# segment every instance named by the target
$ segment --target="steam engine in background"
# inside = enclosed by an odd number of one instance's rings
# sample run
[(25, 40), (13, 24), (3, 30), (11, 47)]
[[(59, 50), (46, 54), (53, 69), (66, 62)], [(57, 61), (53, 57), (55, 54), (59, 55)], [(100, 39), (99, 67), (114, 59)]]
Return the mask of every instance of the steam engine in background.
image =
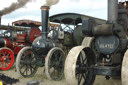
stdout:
[(7, 26), (1, 25), (0, 28), (1, 32), (0, 37), (0, 69), (3, 70), (7, 70), (11, 68), (12, 67), (15, 60), (16, 56), (21, 49), (26, 46), (31, 46), (32, 43), (36, 37), (41, 36), (41, 32), (39, 28), (38, 27), (40, 26), (40, 22), (33, 21), (29, 20), (18, 20), (20, 21), (13, 22), (13, 26)]
[(108, 19), (106, 23), (107, 24), (103, 24), (99, 25), (95, 22), (95, 20), (91, 18), (89, 19), (83, 19), (82, 27), (83, 25), (82, 33), (85, 37), (83, 41), (81, 46), (77, 46), (71, 49), (70, 52), (69, 52), (65, 62), (65, 76), (66, 80), (69, 85), (93, 85), (96, 75), (104, 75), (106, 79), (109, 79), (111, 77), (115, 78), (116, 77), (120, 77), (121, 75), (122, 85), (127, 85), (128, 83), (128, 73), (127, 75), (128, 67), (128, 62), (127, 64), (128, 58), (128, 52), (127, 48), (128, 44), (128, 9), (127, 11), (128, 6), (128, 2), (119, 2), (119, 4), (118, 5), (118, 0), (108, 0)]

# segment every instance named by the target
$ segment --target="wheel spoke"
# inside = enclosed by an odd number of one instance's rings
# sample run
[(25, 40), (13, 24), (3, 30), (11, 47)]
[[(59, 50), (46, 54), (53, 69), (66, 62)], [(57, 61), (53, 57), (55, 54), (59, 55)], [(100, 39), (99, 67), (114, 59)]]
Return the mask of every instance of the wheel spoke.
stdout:
[(87, 59), (87, 57), (85, 57), (85, 58), (82, 62), (82, 64), (86, 63)]
[(26, 64), (20, 64), (20, 69), (22, 69), (25, 65)]
[(26, 70), (26, 75), (28, 75), (28, 66)]
[(30, 64), (30, 73), (31, 71), (30, 75), (33, 71), (32, 70), (33, 68)]
[(86, 79), (86, 75), (82, 74), (82, 75), (84, 79), (85, 81)]
[(78, 85), (80, 85), (82, 79), (82, 75), (80, 74), (79, 73), (78, 81)]
[(8, 51), (6, 56), (9, 56), (10, 54)]
[(58, 56), (59, 52), (57, 51), (54, 52), (55, 56)]
[(57, 51), (54, 52), (55, 56), (55, 60), (57, 61), (58, 60), (58, 56), (59, 52)]
[(24, 72), (28, 73), (26, 72), (27, 70), (28, 68), (26, 64), (26, 67), (23, 73), (24, 74), (26, 73)]
[(1, 62), (3, 63), (0, 63), (1, 66), (4, 62)]
[(54, 70), (51, 74), (51, 76), (55, 75), (55, 68)]
[(5, 56), (5, 51), (2, 50), (1, 53), (2, 51), (3, 56)]
[(7, 56), (9, 54), (6, 50), (5, 52), (5, 56)]
[(49, 66), (49, 69), (53, 67), (54, 67), (54, 63), (51, 64), (51, 63), (47, 66)]
[(10, 53), (8, 53), (5, 58), (9, 58), (10, 57)]
[(80, 53), (80, 59), (82, 65), (83, 58), (82, 53)]
[(36, 58), (35, 57), (30, 55), (31, 59), (30, 57), (30, 61), (32, 61)]
[(63, 57), (63, 55), (62, 55), (60, 56), (59, 57), (58, 63), (59, 65)]
[(4, 61), (2, 64), (2, 68), (4, 63)]
[(11, 63), (6, 63), (9, 65)]
[(5, 63), (5, 67), (7, 67), (6, 61)]
[[(56, 60), (54, 60), (56, 59), (52, 57), (50, 60), (51, 62), (47, 65), (49, 65), (49, 69), (53, 67), (55, 67)], [(53, 53), (54, 57), (56, 56), (54, 55)]]
[(20, 60), (21, 65), (22, 64), (26, 62), (24, 60)]

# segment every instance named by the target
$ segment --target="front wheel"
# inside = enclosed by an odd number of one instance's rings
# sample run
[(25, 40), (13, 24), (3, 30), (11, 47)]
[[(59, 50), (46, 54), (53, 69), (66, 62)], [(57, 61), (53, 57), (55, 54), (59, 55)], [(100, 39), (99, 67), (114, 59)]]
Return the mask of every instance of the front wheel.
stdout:
[(21, 76), (25, 77), (29, 77), (33, 76), (36, 72), (38, 67), (37, 68), (36, 61), (37, 63), (36, 57), (32, 51), (32, 48), (30, 47), (25, 47), (21, 49), (18, 54), (16, 60), (16, 69), (18, 72), (18, 74), (19, 72)]
[(62, 49), (57, 47), (52, 48), (50, 51), (49, 51), (45, 60), (45, 70), (46, 76), (49, 78), (47, 79), (54, 80), (58, 80), (62, 79), (64, 73), (64, 69), (65, 55)]
[(3, 70), (8, 70), (13, 66), (14, 62), (14, 54), (12, 50), (8, 48), (0, 48), (0, 69)]

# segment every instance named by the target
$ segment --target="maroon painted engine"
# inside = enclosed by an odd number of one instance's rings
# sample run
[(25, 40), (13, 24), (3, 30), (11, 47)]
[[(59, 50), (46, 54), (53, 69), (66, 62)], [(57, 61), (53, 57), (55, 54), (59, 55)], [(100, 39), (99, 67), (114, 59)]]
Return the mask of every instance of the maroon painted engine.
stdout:
[[(16, 25), (14, 26), (9, 27), (7, 26), (3, 26), (3, 24), (0, 28), (0, 30), (3, 30), (1, 31), (5, 30), (4, 32), (0, 34), (0, 70), (6, 70), (10, 69), (13, 65), (15, 58), (15, 57), (22, 48), (26, 46), (31, 46), (31, 45), (35, 38), (38, 38), (36, 37), (41, 36), (41, 32), (39, 28), (38, 28), (40, 25), (40, 23), (35, 21), (25, 20), (20, 20), (12, 23), (14, 24), (12, 25)], [(21, 27), (21, 26), (25, 26), (26, 27)]]

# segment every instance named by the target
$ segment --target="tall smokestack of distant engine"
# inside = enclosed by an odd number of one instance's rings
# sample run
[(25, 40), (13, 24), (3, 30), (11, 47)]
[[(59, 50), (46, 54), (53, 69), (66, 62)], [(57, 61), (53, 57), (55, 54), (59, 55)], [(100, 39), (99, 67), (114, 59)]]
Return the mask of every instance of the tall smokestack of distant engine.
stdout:
[(2, 16), (0, 14), (0, 28), (1, 26), (1, 18)]
[(118, 0), (108, 0), (108, 22), (111, 23), (116, 23), (118, 18), (117, 19), (118, 15)]
[(47, 38), (48, 27), (48, 23), (49, 11), (49, 6), (43, 6), (42, 5), (41, 10), (42, 24), (42, 38), (45, 39)]

